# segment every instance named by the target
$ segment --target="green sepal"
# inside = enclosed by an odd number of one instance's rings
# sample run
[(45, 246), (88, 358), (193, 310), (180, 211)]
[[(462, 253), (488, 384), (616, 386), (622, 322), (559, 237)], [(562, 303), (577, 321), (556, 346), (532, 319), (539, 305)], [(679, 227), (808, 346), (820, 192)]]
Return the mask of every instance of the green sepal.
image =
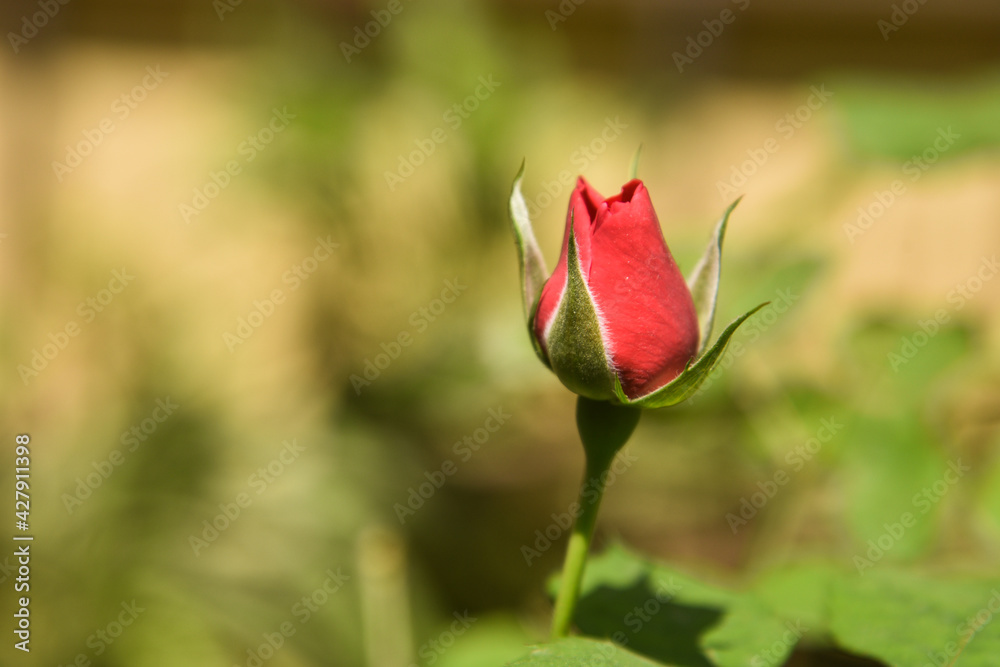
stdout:
[(722, 333), (714, 345), (707, 353), (685, 369), (680, 375), (664, 386), (638, 399), (628, 399), (617, 377), (615, 379), (615, 396), (622, 405), (635, 406), (647, 409), (667, 407), (680, 403), (693, 395), (719, 362), (731, 338), (741, 324), (759, 310), (771, 302), (765, 302), (733, 321)]
[(713, 235), (703, 255), (691, 273), (687, 281), (688, 288), (693, 298), (699, 326), (699, 346), (695, 357), (700, 357), (707, 349), (712, 331), (720, 282), (722, 246), (727, 225), (730, 215), (742, 197), (735, 200), (726, 210), (717, 224)]
[(630, 168), (630, 179), (634, 180), (638, 178), (638, 170), (640, 155), (641, 155), (642, 145), (640, 144), (637, 148), (632, 160)]
[(552, 325), (546, 338), (546, 346), (551, 367), (564, 385), (577, 394), (598, 400), (609, 400), (614, 397), (613, 388), (616, 379), (606, 353), (597, 312), (584, 278), (579, 260), (574, 225), (571, 218), (568, 246), (566, 286)]
[(552, 370), (552, 366), (535, 333), (535, 323), (540, 300), (536, 298), (527, 321), (527, 326), (530, 339), (534, 350), (537, 356), (543, 363), (546, 367)]
[(642, 413), (641, 408), (619, 405), (606, 400), (595, 401), (580, 395), (577, 400), (576, 416), (577, 428), (587, 456), (587, 465), (599, 474), (608, 468), (616, 455), (627, 442), (638, 424)]
[(513, 183), (509, 201), (508, 213), (518, 253), (524, 310), (526, 318), (530, 321), (548, 274), (546, 268), (544, 259), (534, 235), (526, 203), (521, 190), (521, 183), (525, 169), (525, 162), (523, 161)]

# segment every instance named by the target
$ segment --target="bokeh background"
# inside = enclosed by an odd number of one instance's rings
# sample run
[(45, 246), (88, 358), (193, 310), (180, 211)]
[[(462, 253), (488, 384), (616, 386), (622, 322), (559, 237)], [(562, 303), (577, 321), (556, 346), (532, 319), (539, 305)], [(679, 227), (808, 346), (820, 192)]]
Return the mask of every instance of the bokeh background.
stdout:
[[(986, 0), (948, 2), (636, 1), (298, 1), (5, 2), (0, 13), (0, 250), (3, 470), (12, 470), (14, 434), (31, 434), (32, 653), (16, 652), (5, 628), (1, 664), (364, 666), (499, 665), (545, 637), (549, 613), (544, 581), (560, 564), (566, 532), (552, 528), (575, 497), (583, 460), (573, 421), (574, 399), (534, 357), (523, 323), (516, 258), (506, 219), (506, 196), (522, 158), (537, 236), (552, 267), (561, 239), (570, 178), (582, 173), (607, 196), (619, 191), (635, 150), (667, 238), (682, 269), (691, 269), (724, 207), (741, 194), (726, 241), (719, 319), (726, 322), (762, 301), (773, 301), (742, 331), (707, 390), (679, 408), (645, 415), (629, 449), (634, 461), (607, 492), (596, 549), (616, 539), (709, 580), (739, 587), (793, 559), (825, 558), (847, 569), (907, 510), (919, 519), (879, 560), (941, 572), (995, 572), (1000, 550), (1000, 316), (996, 258), (1000, 231), (1000, 7)], [(13, 548), (3, 548), (3, 627), (13, 624)], [(940, 481), (958, 460), (969, 469), (956, 483)], [(0, 492), (13, 497), (11, 475), (4, 473)], [(808, 640), (794, 659), (810, 660)]]

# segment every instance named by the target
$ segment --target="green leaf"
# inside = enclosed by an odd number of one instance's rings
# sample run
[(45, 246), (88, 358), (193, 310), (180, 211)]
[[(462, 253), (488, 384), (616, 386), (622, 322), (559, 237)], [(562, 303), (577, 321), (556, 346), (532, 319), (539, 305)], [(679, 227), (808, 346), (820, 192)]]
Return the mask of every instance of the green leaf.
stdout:
[(841, 569), (828, 562), (819, 561), (784, 564), (761, 575), (754, 584), (753, 589), (755, 596), (776, 615), (801, 622), (810, 629), (809, 638), (825, 634), (828, 623), (828, 604), (831, 591), (841, 573)]
[(662, 667), (663, 663), (656, 663), (636, 655), (609, 642), (583, 638), (569, 638), (550, 644), (538, 646), (527, 656), (514, 662), (508, 663), (508, 667), (578, 667), (590, 665), (599, 665), (603, 667)]
[(807, 638), (814, 643), (828, 643), (856, 655), (870, 657), (891, 665), (922, 667), (926, 665), (965, 667), (983, 667), (996, 664), (995, 656), (1000, 655), (1000, 623), (991, 622), (1000, 608), (1000, 579), (978, 579), (971, 577), (937, 577), (893, 568), (882, 559), (861, 575), (823, 562), (784, 566), (760, 578), (754, 587), (757, 597), (783, 617), (799, 619), (808, 630)]
[(533, 643), (522, 623), (512, 615), (490, 615), (476, 620), (474, 624), (462, 634), (455, 636), (454, 645), (442, 653), (434, 663), (435, 667), (496, 667), (500, 663), (517, 659), (524, 653), (525, 647)]
[(763, 303), (733, 321), (723, 332), (711, 350), (683, 371), (678, 377), (654, 392), (634, 400), (628, 398), (616, 377), (615, 392), (618, 399), (622, 404), (638, 406), (649, 409), (667, 407), (681, 402), (693, 395), (719, 362), (731, 338), (739, 326), (756, 312), (769, 303)]
[(907, 408), (892, 416), (876, 417), (855, 413), (847, 419), (843, 434), (838, 437), (841, 454), (840, 473), (844, 484), (849, 485), (851, 492), (844, 502), (845, 520), (854, 536), (855, 549), (861, 557), (869, 549), (868, 542), (886, 539), (887, 527), (906, 519), (910, 524), (899, 538), (892, 537), (892, 548), (885, 555), (883, 562), (898, 562), (917, 559), (934, 547), (940, 515), (961, 493), (958, 489), (968, 483), (968, 478), (960, 478), (955, 486), (946, 483), (940, 495), (934, 489), (949, 471), (949, 461), (944, 457), (937, 439), (922, 422), (925, 408)]
[(521, 183), (526, 165), (523, 161), (513, 184), (509, 202), (509, 217), (516, 244), (520, 269), (524, 308), (526, 318), (530, 319), (547, 276), (545, 262), (534, 235), (526, 203), (521, 190)]
[(699, 325), (699, 346), (696, 356), (702, 355), (708, 346), (713, 326), (721, 273), (722, 246), (729, 216), (743, 197), (736, 199), (726, 210), (717, 224), (713, 235), (703, 255), (686, 281), (693, 298)]
[(573, 223), (571, 219), (567, 258), (567, 283), (554, 320), (546, 337), (546, 346), (551, 367), (565, 386), (579, 395), (598, 400), (610, 400), (613, 396), (613, 386), (617, 380), (611, 369), (611, 364), (607, 357), (598, 315), (580, 266)]
[(751, 595), (739, 594), (709, 585), (665, 565), (648, 562), (618, 545), (601, 555), (592, 558), (585, 573), (581, 597), (574, 620), (581, 631), (593, 637), (608, 638), (630, 650), (667, 665), (684, 665), (688, 667), (732, 667), (756, 664), (781, 664), (791, 651), (798, 637), (788, 633), (790, 627)]
[(832, 588), (829, 606), (831, 635), (838, 645), (857, 654), (871, 656), (893, 665), (954, 665), (958, 667), (994, 667), (1000, 652), (1000, 623), (993, 618), (1000, 609), (1000, 580), (940, 579), (889, 569), (879, 570), (877, 565), (862, 576), (846, 575)]
[[(577, 628), (593, 640), (577, 639), (571, 648), (563, 643), (541, 648), (535, 663), (526, 658), (514, 665), (682, 665), (686, 667), (732, 667), (750, 665), (783, 665), (794, 650), (805, 663), (835, 650), (901, 667), (932, 665), (955, 667), (994, 667), (1000, 648), (1000, 577), (945, 576), (902, 570), (880, 561), (861, 575), (839, 563), (820, 561), (783, 565), (760, 577), (749, 592), (736, 592), (707, 584), (668, 565), (650, 562), (617, 545), (590, 561), (582, 585), (581, 597), (574, 619)], [(596, 639), (610, 639), (619, 650), (611, 654), (609, 647)], [(656, 663), (626, 661), (639, 655)], [(608, 663), (600, 663), (601, 651), (608, 651)], [(551, 580), (550, 589), (558, 585), (558, 579)]]

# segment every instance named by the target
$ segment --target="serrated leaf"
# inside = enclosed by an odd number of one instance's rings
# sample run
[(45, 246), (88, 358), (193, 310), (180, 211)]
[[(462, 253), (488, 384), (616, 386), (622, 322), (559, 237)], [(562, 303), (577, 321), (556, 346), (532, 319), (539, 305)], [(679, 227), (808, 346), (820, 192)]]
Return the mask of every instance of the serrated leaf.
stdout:
[(794, 646), (787, 623), (773, 614), (753, 596), (736, 593), (707, 584), (665, 565), (647, 561), (616, 545), (600, 556), (591, 559), (584, 576), (581, 597), (574, 620), (581, 631), (593, 637), (607, 638), (661, 664), (697, 667), (734, 667), (755, 664), (780, 664)]
[(839, 646), (857, 654), (871, 656), (892, 665), (920, 667), (924, 665), (953, 665), (957, 667), (994, 667), (1000, 654), (1000, 623), (993, 618), (1000, 609), (1000, 580), (940, 579), (889, 569), (879, 570), (877, 565), (862, 576), (844, 574), (832, 589), (829, 607), (831, 635)]
[(617, 378), (615, 384), (615, 393), (620, 403), (651, 409), (666, 407), (682, 402), (693, 395), (719, 362), (731, 338), (740, 325), (756, 312), (768, 304), (764, 302), (732, 322), (723, 332), (710, 350), (673, 380), (659, 389), (647, 395), (634, 400), (627, 397)]
[(598, 400), (607, 400), (611, 398), (613, 385), (616, 380), (606, 353), (599, 318), (580, 265), (574, 227), (571, 219), (567, 256), (567, 282), (552, 324), (546, 336), (546, 346), (551, 367), (565, 386), (577, 394)]
[(561, 640), (557, 642), (536, 647), (529, 655), (514, 662), (508, 663), (508, 667), (579, 667), (589, 665), (599, 665), (603, 667), (675, 667), (666, 663), (652, 662), (610, 642), (578, 637)]
[(788, 564), (784, 564), (759, 576), (754, 583), (752, 590), (757, 598), (774, 613), (780, 617), (799, 620), (810, 629), (810, 635), (825, 635), (828, 624), (827, 608), (831, 591), (841, 573), (841, 569), (828, 562), (818, 561)]
[(800, 619), (809, 630), (808, 637), (815, 642), (833, 644), (843, 651), (879, 660), (890, 665), (921, 667), (928, 665), (963, 667), (983, 667), (996, 664), (995, 656), (1000, 655), (1000, 623), (991, 622), (1000, 608), (1000, 579), (951, 578), (930, 576), (894, 568), (882, 559), (860, 574), (829, 563), (784, 566), (760, 578), (754, 586), (756, 597), (785, 617)]
[(526, 164), (523, 161), (513, 184), (509, 200), (509, 217), (517, 248), (521, 278), (523, 302), (526, 319), (530, 318), (547, 276), (547, 272), (544, 259), (534, 235), (526, 203), (521, 190), (521, 184)]
[(701, 356), (708, 346), (713, 326), (721, 273), (721, 261), (723, 240), (730, 215), (743, 197), (736, 199), (726, 210), (717, 224), (713, 235), (703, 255), (692, 271), (687, 281), (688, 288), (693, 298), (699, 325), (699, 345), (696, 356)]

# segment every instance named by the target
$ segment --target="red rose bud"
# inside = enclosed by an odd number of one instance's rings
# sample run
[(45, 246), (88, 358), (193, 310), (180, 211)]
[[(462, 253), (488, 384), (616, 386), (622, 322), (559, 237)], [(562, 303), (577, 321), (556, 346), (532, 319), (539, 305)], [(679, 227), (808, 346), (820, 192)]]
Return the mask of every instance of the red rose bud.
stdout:
[(699, 340), (698, 322), (692, 297), (665, 241), (647, 191), (640, 180), (629, 181), (619, 194), (606, 200), (581, 177), (571, 196), (562, 253), (555, 270), (542, 289), (534, 323), (534, 333), (558, 377), (574, 392), (595, 399), (613, 399), (616, 375), (626, 395), (634, 399), (651, 392), (677, 377), (696, 354)]
[(571, 196), (562, 251), (554, 273), (540, 286), (545, 267), (533, 235), (521, 192), (519, 173), (511, 196), (510, 211), (521, 263), (526, 313), (537, 354), (569, 389), (588, 398), (644, 407), (665, 407), (689, 398), (716, 364), (735, 329), (756, 309), (732, 323), (709, 352), (698, 358), (704, 352), (712, 324), (721, 263), (721, 244), (731, 205), (717, 227), (715, 237), (687, 283), (683, 277), (666, 244), (648, 193), (641, 180), (633, 179), (615, 196), (605, 199), (581, 177)]

